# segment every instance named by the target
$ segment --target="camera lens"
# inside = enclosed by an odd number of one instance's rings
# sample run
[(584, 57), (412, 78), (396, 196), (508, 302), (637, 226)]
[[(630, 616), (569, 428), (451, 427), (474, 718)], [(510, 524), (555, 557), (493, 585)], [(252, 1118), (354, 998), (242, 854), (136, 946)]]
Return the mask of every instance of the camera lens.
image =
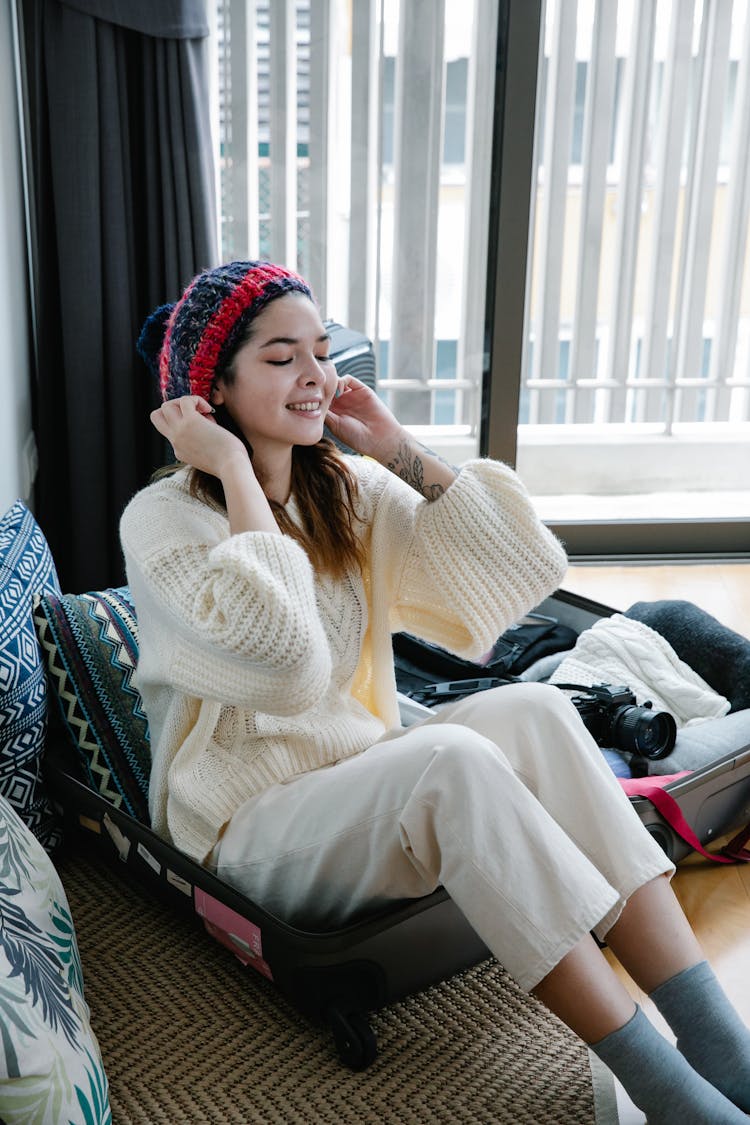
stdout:
[(674, 747), (676, 736), (676, 724), (672, 715), (667, 712), (654, 712), (648, 708), (636, 706), (623, 706), (617, 710), (612, 719), (611, 727), (615, 736), (614, 743), (618, 749), (635, 753), (654, 760), (666, 757)]

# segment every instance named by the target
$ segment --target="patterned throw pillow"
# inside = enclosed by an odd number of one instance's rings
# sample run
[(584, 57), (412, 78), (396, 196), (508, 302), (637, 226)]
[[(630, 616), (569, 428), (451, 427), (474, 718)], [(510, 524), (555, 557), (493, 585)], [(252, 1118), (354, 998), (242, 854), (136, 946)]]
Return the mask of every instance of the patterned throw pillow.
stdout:
[(47, 725), (47, 696), (44, 667), (32, 620), (32, 598), (35, 593), (59, 594), (60, 589), (52, 556), (45, 538), (34, 517), (23, 501), (17, 500), (0, 520), (0, 794), (6, 798), (46, 849), (51, 851), (60, 843), (61, 830), (43, 785), (41, 767)]
[(7, 800), (0, 796), (0, 1026), (0, 1120), (6, 1125), (27, 1125), (30, 1121), (45, 1125), (111, 1125), (108, 1085), (97, 1040), (91, 1029), (74, 926), (64, 889), (51, 860)]
[(132, 684), (138, 653), (138, 631), (132, 598), (127, 586), (82, 594), (46, 595), (35, 599), (34, 622), (47, 667), (50, 698), (57, 698), (65, 725), (76, 747), (91, 788), (138, 819), (148, 823), (148, 783), (151, 763), (148, 724), (139, 692)]

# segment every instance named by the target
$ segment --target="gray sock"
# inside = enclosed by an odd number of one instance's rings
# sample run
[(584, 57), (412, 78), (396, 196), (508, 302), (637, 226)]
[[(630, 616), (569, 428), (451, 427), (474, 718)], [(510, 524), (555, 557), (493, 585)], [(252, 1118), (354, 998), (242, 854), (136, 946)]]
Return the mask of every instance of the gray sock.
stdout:
[(694, 1068), (741, 1109), (750, 1112), (750, 1032), (737, 1013), (708, 963), (704, 961), (679, 973), (653, 991), (651, 998), (675, 1034), (678, 1048)]
[(597, 1043), (591, 1044), (591, 1048), (616, 1076), (635, 1105), (646, 1114), (649, 1125), (733, 1125), (748, 1125), (746, 1116), (693, 1069), (682, 1055), (652, 1025), (638, 1006), (635, 1014), (629, 1022)]

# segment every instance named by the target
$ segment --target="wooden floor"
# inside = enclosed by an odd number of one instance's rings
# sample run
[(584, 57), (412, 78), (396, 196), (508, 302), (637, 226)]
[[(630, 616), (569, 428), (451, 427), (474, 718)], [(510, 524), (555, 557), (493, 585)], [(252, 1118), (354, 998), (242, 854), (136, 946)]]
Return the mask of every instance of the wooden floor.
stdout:
[[(571, 567), (563, 584), (565, 589), (587, 596), (617, 609), (626, 610), (634, 601), (673, 598), (689, 600), (712, 614), (728, 627), (750, 638), (750, 563), (729, 564), (614, 566), (591, 565)], [(730, 867), (715, 865), (700, 857), (692, 857), (679, 865), (674, 884), (678, 896), (716, 972), (746, 1022), (750, 1025), (750, 864)], [(608, 954), (633, 996), (647, 1008), (655, 1023), (666, 1029), (658, 1014), (630, 979)]]

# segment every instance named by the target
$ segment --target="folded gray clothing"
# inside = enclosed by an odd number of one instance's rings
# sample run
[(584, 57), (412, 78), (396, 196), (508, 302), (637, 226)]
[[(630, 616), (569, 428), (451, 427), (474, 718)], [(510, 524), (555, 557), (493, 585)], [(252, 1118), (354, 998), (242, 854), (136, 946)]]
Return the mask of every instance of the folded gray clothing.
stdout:
[(667, 757), (657, 760), (648, 760), (647, 766), (649, 775), (667, 775), (686, 770), (694, 771), (702, 769), (728, 754), (750, 747), (750, 708), (724, 716), (681, 728), (677, 733), (675, 747)]
[(663, 600), (650, 602), (636, 602), (624, 614), (647, 625), (666, 639), (680, 658), (716, 691), (730, 701), (730, 711), (735, 712), (750, 708), (750, 640), (722, 624), (710, 614), (692, 603), (681, 600)]

